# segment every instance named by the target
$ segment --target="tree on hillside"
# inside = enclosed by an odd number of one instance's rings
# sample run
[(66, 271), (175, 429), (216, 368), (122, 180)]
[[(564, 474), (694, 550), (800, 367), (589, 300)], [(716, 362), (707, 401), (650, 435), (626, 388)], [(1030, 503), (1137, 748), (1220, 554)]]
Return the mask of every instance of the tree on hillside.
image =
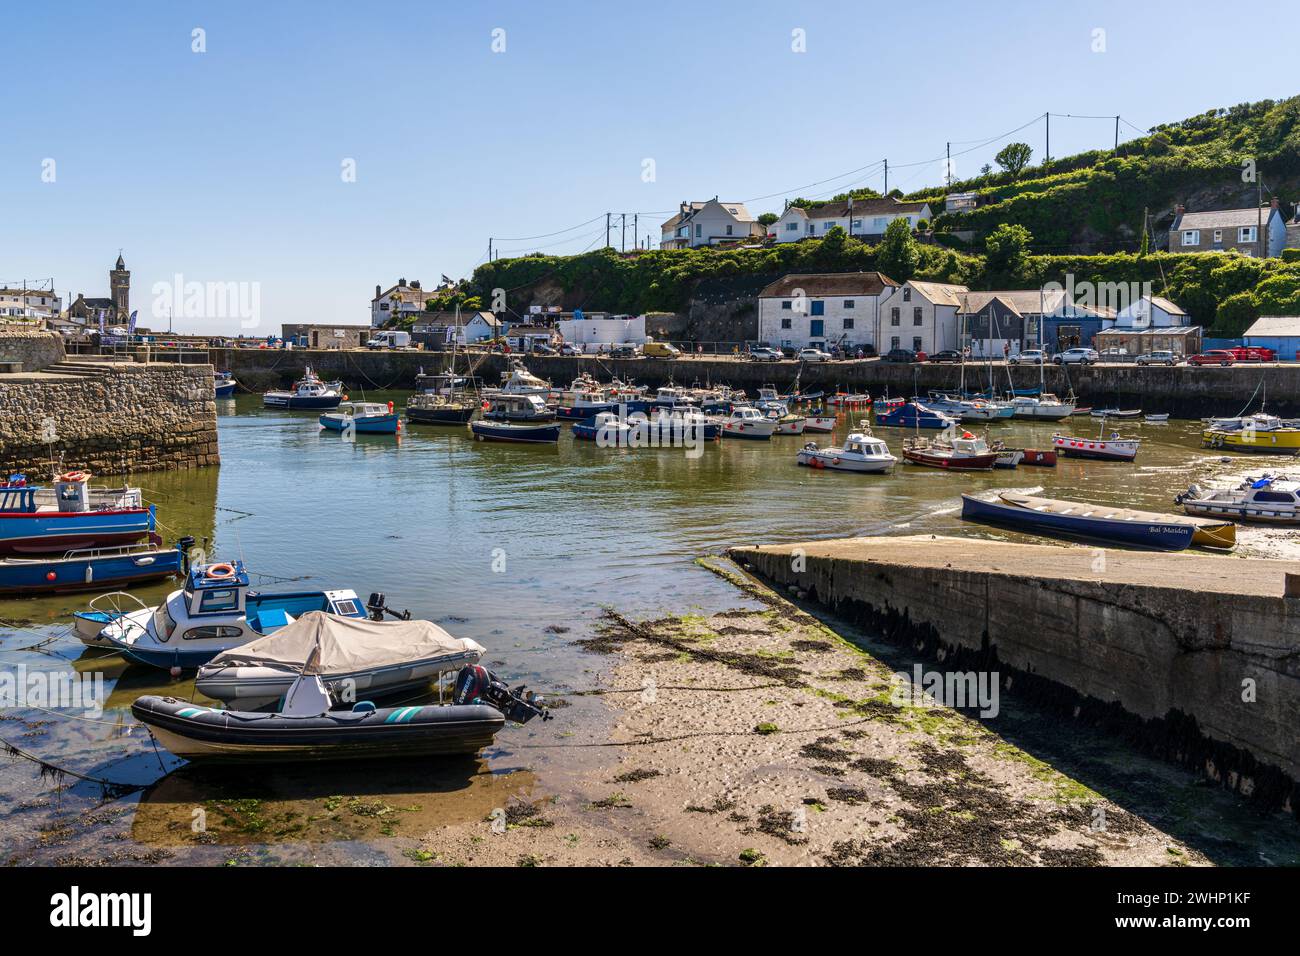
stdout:
[(918, 247), (913, 237), (911, 227), (906, 218), (896, 218), (887, 227), (882, 240), (876, 251), (878, 271), (900, 282), (905, 282), (915, 275), (920, 257)]
[(772, 212), (766, 212), (761, 214), (757, 217), (757, 221), (762, 225), (769, 226), (776, 222), (779, 217), (778, 215)]
[(1028, 164), (1032, 156), (1032, 149), (1027, 143), (1010, 143), (995, 155), (995, 162), (1007, 172), (1014, 177), (1018, 176)]
[(1003, 223), (991, 232), (986, 239), (985, 244), (987, 276), (990, 280), (1013, 279), (1020, 277), (1024, 270), (1028, 254), (1028, 249), (1032, 236), (1028, 229), (1019, 225)]

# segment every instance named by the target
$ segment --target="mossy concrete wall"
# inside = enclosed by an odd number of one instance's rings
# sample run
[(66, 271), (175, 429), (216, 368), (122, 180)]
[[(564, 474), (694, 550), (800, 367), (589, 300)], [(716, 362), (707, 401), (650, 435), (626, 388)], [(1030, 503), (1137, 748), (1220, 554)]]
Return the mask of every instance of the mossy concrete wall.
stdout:
[(1006, 543), (980, 539), (924, 536), (849, 539), (793, 545), (733, 548), (731, 556), (770, 582), (797, 589), (821, 604), (954, 669), (994, 670), (1011, 679), (1012, 692), (1037, 697), (1068, 720), (1093, 720), (1133, 737), (1168, 758), (1193, 767), (1245, 796), (1300, 812), (1300, 599), (1284, 597), (1286, 574), (1300, 568), (1287, 562)]

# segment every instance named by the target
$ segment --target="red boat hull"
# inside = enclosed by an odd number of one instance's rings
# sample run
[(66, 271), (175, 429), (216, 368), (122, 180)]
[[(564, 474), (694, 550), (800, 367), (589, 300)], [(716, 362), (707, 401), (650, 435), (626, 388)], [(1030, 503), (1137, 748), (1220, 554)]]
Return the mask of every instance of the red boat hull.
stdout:
[(904, 449), (903, 454), (904, 459), (913, 464), (955, 471), (985, 471), (993, 469), (998, 457), (996, 453), (958, 458), (941, 455), (931, 454)]
[(1024, 457), (1019, 464), (1026, 465), (1049, 467), (1055, 467), (1057, 464), (1057, 453), (1053, 450), (1024, 449)]

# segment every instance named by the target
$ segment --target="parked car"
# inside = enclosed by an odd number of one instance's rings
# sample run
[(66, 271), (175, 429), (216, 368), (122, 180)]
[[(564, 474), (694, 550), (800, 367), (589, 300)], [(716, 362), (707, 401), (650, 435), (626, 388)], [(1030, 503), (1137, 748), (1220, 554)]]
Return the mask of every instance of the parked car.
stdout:
[(1212, 349), (1190, 356), (1186, 361), (1189, 366), (1204, 366), (1211, 365), (1228, 366), (1236, 363), (1236, 359), (1232, 351), (1221, 349)]
[(535, 342), (532, 347), (533, 354), (553, 356), (557, 354), (556, 350), (549, 344), (542, 342)]
[(1228, 350), (1232, 353), (1237, 362), (1271, 362), (1276, 360), (1276, 354), (1273, 349), (1265, 347), (1254, 347), (1240, 346)]
[(750, 359), (754, 361), (766, 361), (773, 362), (781, 360), (782, 356), (781, 352), (773, 348), (767, 347), (755, 347), (750, 349), (749, 354)]
[(583, 354), (581, 349), (571, 343), (566, 342), (560, 346), (559, 353), (564, 356), (575, 356)]
[(1171, 366), (1176, 365), (1177, 359), (1172, 351), (1151, 351), (1139, 354), (1135, 362), (1139, 366), (1160, 365)]
[(635, 358), (638, 354), (638, 350), (636, 346), (629, 344), (619, 344), (611, 347), (609, 354), (611, 358)]
[(1074, 347), (1057, 354), (1052, 361), (1058, 365), (1078, 364), (1083, 365), (1098, 363), (1100, 356), (1096, 350), (1086, 347)]
[(1021, 351), (1020, 353), (1011, 355), (1007, 360), (1009, 365), (1030, 364), (1042, 364), (1047, 360), (1045, 351), (1035, 349)]
[(929, 355), (929, 361), (935, 363), (957, 363), (962, 361), (962, 354), (959, 350), (946, 349), (935, 352)]
[(883, 361), (898, 363), (909, 363), (921, 361), (917, 356), (924, 353), (918, 353), (906, 348), (893, 348), (883, 356)]
[(801, 349), (797, 356), (799, 360), (805, 362), (825, 362), (831, 360), (831, 355), (817, 348), (810, 347)]

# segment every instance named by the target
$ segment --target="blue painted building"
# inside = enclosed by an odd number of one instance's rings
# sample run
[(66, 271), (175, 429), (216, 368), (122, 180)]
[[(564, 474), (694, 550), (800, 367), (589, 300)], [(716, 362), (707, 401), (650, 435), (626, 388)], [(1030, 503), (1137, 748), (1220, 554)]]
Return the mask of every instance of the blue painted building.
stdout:
[(1263, 347), (1272, 349), (1281, 361), (1300, 361), (1300, 316), (1264, 316), (1256, 320), (1244, 333), (1243, 344), (1249, 347)]

